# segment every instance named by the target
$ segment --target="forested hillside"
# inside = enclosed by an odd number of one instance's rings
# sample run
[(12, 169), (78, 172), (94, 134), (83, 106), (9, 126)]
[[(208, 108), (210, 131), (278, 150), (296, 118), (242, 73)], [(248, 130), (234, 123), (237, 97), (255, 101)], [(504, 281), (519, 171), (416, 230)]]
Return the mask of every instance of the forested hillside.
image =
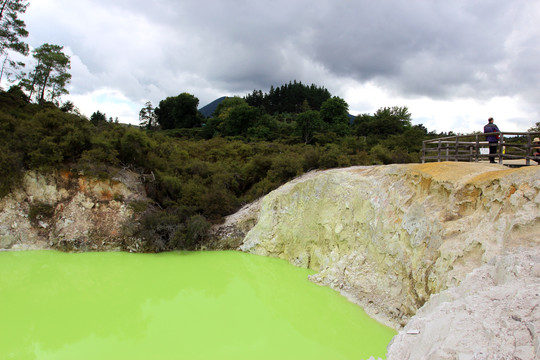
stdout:
[[(263, 108), (251, 106), (243, 98), (227, 98), (219, 105), (213, 117), (197, 125), (191, 122), (189, 127), (161, 130), (159, 124), (144, 128), (116, 123), (98, 111), (89, 119), (77, 113), (71, 104), (61, 107), (49, 102), (33, 103), (19, 87), (0, 92), (0, 162), (1, 172), (0, 195), (5, 196), (18, 184), (24, 171), (32, 169), (46, 171), (62, 169), (74, 173), (106, 178), (122, 167), (134, 170), (144, 178), (147, 192), (154, 202), (143, 207), (145, 231), (137, 235), (152, 239), (156, 251), (180, 248), (192, 248), (202, 241), (210, 224), (220, 222), (223, 217), (301, 174), (314, 169), (418, 161), (421, 142), (428, 134), (421, 126), (411, 126), (407, 108), (385, 108), (373, 115), (364, 115), (351, 125), (342, 118), (344, 101), (332, 96), (322, 103), (320, 110), (311, 110), (306, 106), (303, 112), (268, 114)], [(314, 119), (320, 122), (320, 127), (307, 134), (306, 130)], [(187, 94), (180, 98), (189, 100), (192, 105), (197, 103)], [(195, 114), (196, 120), (205, 118)], [(176, 119), (177, 124), (186, 119)], [(188, 117), (194, 113), (187, 111)]]
[[(243, 97), (223, 97), (202, 108), (204, 114), (197, 111), (199, 101), (193, 94), (183, 93), (163, 99), (155, 109), (149, 101), (140, 112), (140, 126), (150, 130), (170, 130), (179, 136), (187, 136), (208, 139), (216, 137), (233, 137), (247, 141), (284, 141), (290, 143), (301, 143), (315, 145), (325, 145), (329, 143), (342, 143), (345, 138), (353, 139), (362, 150), (368, 151), (377, 144), (381, 145), (388, 156), (379, 160), (383, 162), (405, 162), (416, 159), (414, 153), (419, 151), (422, 140), (433, 135), (422, 125), (411, 125), (411, 115), (406, 107), (385, 107), (378, 110), (373, 114), (360, 114), (354, 118), (349, 113), (349, 107), (345, 100), (332, 94), (326, 89), (313, 84), (309, 86), (295, 81), (275, 88), (272, 86), (267, 94), (258, 89)], [(395, 158), (394, 150), (400, 151), (401, 161)]]

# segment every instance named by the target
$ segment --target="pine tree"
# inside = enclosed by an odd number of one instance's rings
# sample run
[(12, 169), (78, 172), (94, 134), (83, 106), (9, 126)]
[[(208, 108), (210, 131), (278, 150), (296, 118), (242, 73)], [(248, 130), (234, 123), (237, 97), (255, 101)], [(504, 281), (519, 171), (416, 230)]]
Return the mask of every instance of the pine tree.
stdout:
[(37, 64), (33, 72), (31, 72), (27, 78), (21, 81), (21, 85), (30, 93), (30, 97), (35, 96), (38, 103), (42, 103), (47, 99), (54, 102), (60, 96), (69, 93), (66, 88), (71, 79), (71, 75), (66, 71), (71, 68), (69, 56), (63, 53), (63, 46), (47, 44), (45, 44), (33, 50), (33, 57), (37, 60)]
[(28, 32), (26, 29), (26, 24), (18, 16), (25, 12), (28, 6), (28, 1), (20, 0), (0, 0), (0, 56), (2, 64), (0, 71), (0, 83), (4, 75), (8, 77), (17, 73), (20, 68), (24, 67), (24, 63), (10, 59), (9, 52), (12, 51), (23, 55), (27, 55), (29, 51), (29, 47), (22, 39), (28, 37)]

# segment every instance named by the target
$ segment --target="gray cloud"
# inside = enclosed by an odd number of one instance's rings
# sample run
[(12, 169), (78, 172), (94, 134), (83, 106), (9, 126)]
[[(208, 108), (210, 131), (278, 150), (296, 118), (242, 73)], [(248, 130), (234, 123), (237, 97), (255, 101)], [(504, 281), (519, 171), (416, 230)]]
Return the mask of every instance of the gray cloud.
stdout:
[(499, 96), (513, 96), (527, 100), (535, 112), (539, 114), (538, 97), (540, 31), (536, 25), (540, 17), (540, 4), (525, 0), (437, 1), (359, 0), (277, 0), (272, 2), (248, 0), (221, 1), (213, 0), (154, 1), (122, 0), (111, 2), (103, 0), (44, 0), (31, 3), (26, 18), (31, 36), (29, 40), (34, 47), (46, 42), (66, 45), (78, 59), (81, 78), (74, 74), (72, 91), (83, 93), (97, 87), (117, 88), (136, 103), (150, 98), (155, 102), (184, 91), (192, 92), (204, 104), (223, 94), (244, 94), (254, 89), (268, 90), (271, 85), (280, 85), (294, 79), (339, 90), (343, 79), (360, 83), (373, 82), (402, 98), (421, 96), (444, 100), (467, 98), (484, 100)]

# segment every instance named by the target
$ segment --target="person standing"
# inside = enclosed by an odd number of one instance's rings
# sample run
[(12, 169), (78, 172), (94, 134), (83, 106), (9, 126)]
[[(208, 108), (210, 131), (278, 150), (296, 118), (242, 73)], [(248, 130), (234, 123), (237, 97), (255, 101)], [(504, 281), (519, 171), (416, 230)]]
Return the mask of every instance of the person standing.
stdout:
[[(490, 163), (495, 163), (495, 157), (497, 153), (497, 145), (499, 137), (498, 133), (497, 135), (490, 135), (486, 136), (486, 139), (489, 143), (489, 157)], [(494, 120), (491, 116), (488, 120), (488, 125), (487, 123), (484, 127), (484, 133), (489, 133), (500, 132), (499, 128), (494, 124)]]

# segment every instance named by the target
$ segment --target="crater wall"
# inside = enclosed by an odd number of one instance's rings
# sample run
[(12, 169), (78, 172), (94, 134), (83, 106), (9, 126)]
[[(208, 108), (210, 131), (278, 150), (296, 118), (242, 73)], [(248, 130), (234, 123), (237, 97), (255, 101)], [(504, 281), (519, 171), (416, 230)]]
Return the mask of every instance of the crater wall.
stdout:
[(540, 167), (535, 166), (511, 169), (499, 165), (446, 162), (442, 163), (356, 167), (309, 173), (288, 183), (251, 205), (216, 230), (222, 242), (237, 245), (242, 251), (285, 259), (296, 266), (307, 267), (318, 272), (310, 278), (314, 282), (334, 288), (365, 308), (370, 315), (400, 330), (433, 295), (460, 284), (468, 274), (497, 256), (525, 249), (538, 249), (540, 238)]

